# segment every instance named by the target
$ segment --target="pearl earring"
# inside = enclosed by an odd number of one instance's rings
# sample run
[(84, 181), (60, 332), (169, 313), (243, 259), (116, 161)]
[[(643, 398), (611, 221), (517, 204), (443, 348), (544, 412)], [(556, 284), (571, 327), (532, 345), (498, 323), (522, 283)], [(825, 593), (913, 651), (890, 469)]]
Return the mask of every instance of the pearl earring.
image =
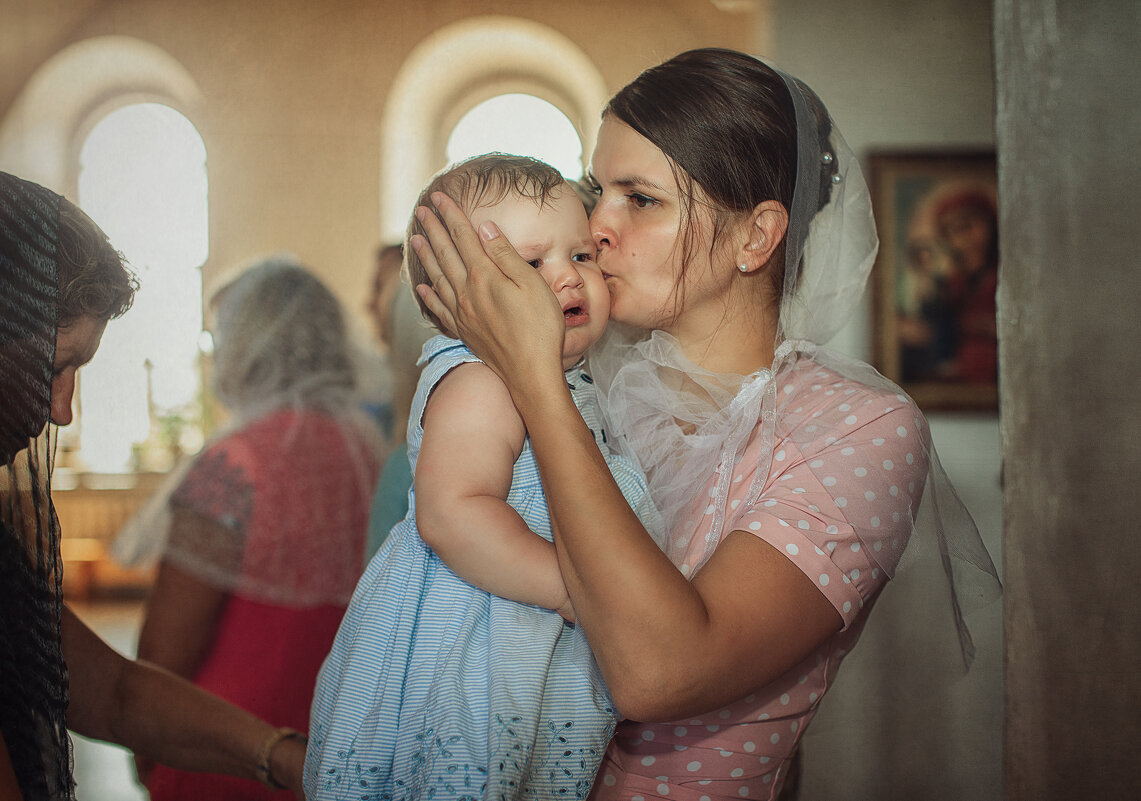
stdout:
[(749, 268), (747, 264), (738, 264), (737, 269), (743, 274), (747, 273)]

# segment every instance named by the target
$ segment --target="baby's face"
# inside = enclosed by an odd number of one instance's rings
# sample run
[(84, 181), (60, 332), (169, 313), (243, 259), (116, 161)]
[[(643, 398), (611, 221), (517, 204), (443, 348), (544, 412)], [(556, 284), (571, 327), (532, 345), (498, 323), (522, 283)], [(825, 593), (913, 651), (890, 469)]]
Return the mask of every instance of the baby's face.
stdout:
[(566, 325), (563, 348), (563, 365), (565, 370), (579, 361), (589, 346), (603, 334), (609, 316), (610, 296), (595, 259), (596, 249), (583, 205), (571, 187), (567, 186), (540, 209), (534, 201), (513, 195), (494, 205), (478, 208), (469, 216), (475, 227), (489, 220), (494, 221), (523, 258), (535, 267), (559, 300)]

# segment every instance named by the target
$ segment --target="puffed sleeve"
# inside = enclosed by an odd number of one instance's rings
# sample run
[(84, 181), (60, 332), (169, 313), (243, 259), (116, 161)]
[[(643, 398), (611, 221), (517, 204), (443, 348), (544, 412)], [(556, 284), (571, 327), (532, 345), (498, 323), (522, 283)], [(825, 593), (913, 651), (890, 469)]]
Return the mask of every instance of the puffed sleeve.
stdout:
[(783, 418), (767, 481), (757, 501), (740, 511), (731, 522), (732, 529), (753, 533), (779, 550), (810, 578), (850, 625), (890, 578), (909, 539), (924, 487), (928, 465), (928, 433), (922, 416), (907, 397), (835, 378), (805, 386)]
[[(172, 495), (170, 503), (172, 511), (183, 514), (178, 525), (172, 526), (165, 556), (169, 560), (206, 578), (212, 578), (217, 573), (228, 574), (241, 564), (254, 500), (254, 490), (251, 479), (239, 455), (242, 450), (234, 437), (214, 444), (200, 455)], [(196, 521), (209, 521), (213, 526), (198, 526)], [(226, 531), (228, 536), (219, 536)]]

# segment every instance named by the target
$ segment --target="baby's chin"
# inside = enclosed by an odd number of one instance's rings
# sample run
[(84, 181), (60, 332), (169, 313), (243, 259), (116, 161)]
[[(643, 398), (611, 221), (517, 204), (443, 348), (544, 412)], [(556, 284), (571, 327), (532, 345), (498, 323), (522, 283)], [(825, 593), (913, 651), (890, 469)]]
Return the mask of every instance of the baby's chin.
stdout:
[(576, 337), (577, 342), (571, 343), (564, 340), (564, 346), (562, 364), (564, 371), (568, 370), (582, 362), (585, 357), (590, 346), (594, 344), (593, 340), (584, 348), (581, 341), (582, 337)]
[(589, 350), (601, 337), (604, 331), (597, 330), (594, 326), (584, 325), (565, 329), (562, 364), (564, 371), (569, 369), (580, 363), (586, 356)]
[(565, 371), (574, 367), (580, 363), (585, 356), (585, 352), (580, 352), (575, 355), (569, 355), (564, 352), (562, 363), (563, 369)]

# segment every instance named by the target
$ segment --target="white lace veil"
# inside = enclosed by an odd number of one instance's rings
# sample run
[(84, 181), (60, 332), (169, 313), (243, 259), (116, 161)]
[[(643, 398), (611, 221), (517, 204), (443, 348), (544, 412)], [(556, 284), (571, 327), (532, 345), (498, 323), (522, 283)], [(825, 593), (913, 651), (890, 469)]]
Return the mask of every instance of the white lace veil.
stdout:
[[(796, 176), (786, 237), (784, 277), (774, 364), (749, 376), (714, 374), (686, 359), (674, 338), (662, 331), (640, 332), (613, 325), (601, 347), (590, 358), (609, 430), (620, 433), (618, 445), (645, 469), (655, 501), (672, 528), (664, 550), (687, 576), (702, 566), (725, 535), (729, 483), (758, 422), (762, 421), (760, 463), (744, 504), (756, 503), (770, 472), (776, 443), (793, 440), (807, 452), (815, 442), (829, 444), (843, 436), (846, 405), (840, 403), (807, 421), (799, 413), (802, 400), (792, 385), (846, 378), (899, 396), (899, 404), (912, 406), (901, 389), (864, 362), (821, 347), (841, 329), (859, 303), (878, 245), (869, 192), (857, 161), (817, 96), (799, 80), (765, 65), (783, 80), (791, 99), (796, 121)], [(865, 542), (878, 565), (891, 577), (899, 565), (926, 555), (940, 560), (948, 585), (947, 595), (964, 664), (969, 667), (974, 651), (961, 609), (991, 600), (999, 590), (996, 570), (972, 520), (940, 466), (923, 419), (916, 408), (913, 421), (924, 451), (913, 455), (930, 465), (925, 485), (913, 488), (923, 498), (912, 534), (892, 537), (889, 543)], [(690, 542), (694, 527), (678, 523), (695, 518), (694, 507), (704, 509), (712, 506), (715, 522), (702, 543)], [(713, 474), (718, 477), (709, 498), (699, 497)]]

